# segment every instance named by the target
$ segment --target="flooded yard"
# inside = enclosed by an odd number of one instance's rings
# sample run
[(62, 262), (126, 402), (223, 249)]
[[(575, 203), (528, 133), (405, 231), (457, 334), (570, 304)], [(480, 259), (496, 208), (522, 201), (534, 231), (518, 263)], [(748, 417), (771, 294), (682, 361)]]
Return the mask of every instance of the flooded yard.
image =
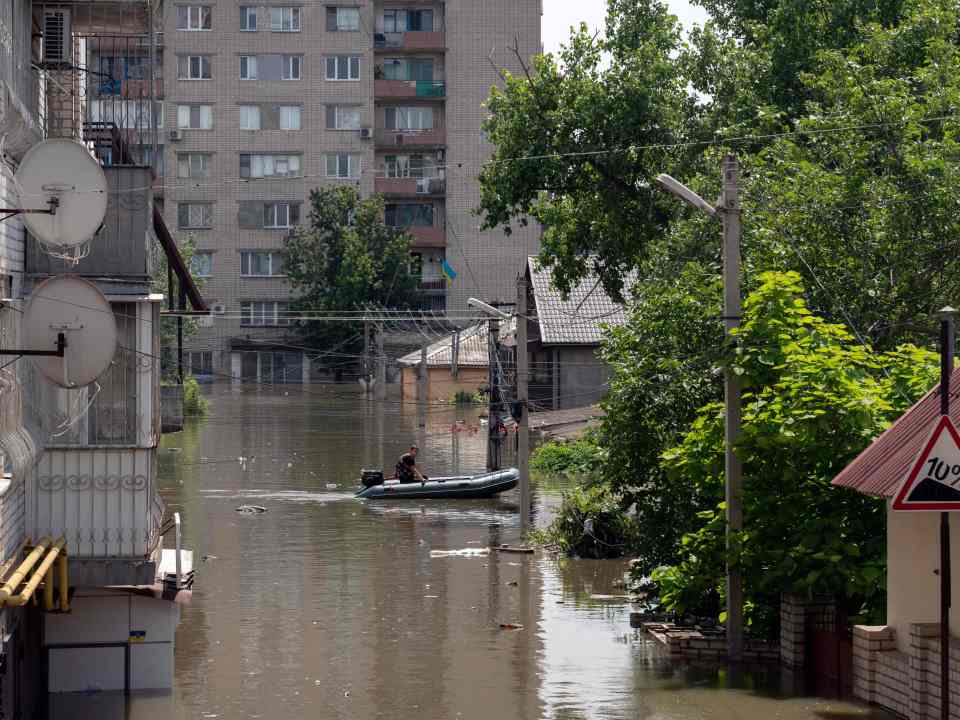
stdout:
[[(316, 387), (276, 389), (222, 387), (213, 392), (209, 416), (164, 439), (161, 455), (161, 478), (168, 510), (184, 514), (186, 546), (195, 549), (198, 569), (192, 604), (184, 607), (176, 641), (175, 686), (171, 693), (125, 698), (103, 694), (54, 702), (64, 717), (185, 718), (378, 718), (432, 720), (463, 718), (531, 719), (624, 718), (651, 720), (798, 720), (885, 717), (847, 702), (793, 695), (778, 669), (734, 675), (722, 668), (669, 665), (628, 623), (629, 609), (617, 595), (624, 564), (483, 552), (488, 546), (519, 542), (518, 491), (488, 501), (360, 502), (351, 497), (360, 467), (391, 467), (403, 450), (418, 439), (426, 472), (437, 475), (479, 471), (485, 462), (485, 436), (474, 408), (433, 408), (425, 434), (417, 435), (416, 408), (391, 400), (381, 407), (342, 388)], [(543, 524), (559, 501), (559, 487), (534, 489), (536, 522)], [(267, 512), (247, 515), (235, 511), (242, 504), (261, 505)], [(453, 432), (459, 418), (466, 430)]]

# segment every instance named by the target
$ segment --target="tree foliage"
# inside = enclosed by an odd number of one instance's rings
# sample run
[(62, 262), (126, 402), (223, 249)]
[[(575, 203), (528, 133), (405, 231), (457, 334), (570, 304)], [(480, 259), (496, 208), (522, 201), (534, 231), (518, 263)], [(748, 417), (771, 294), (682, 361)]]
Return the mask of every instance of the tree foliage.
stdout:
[[(286, 238), (282, 252), (285, 272), (296, 297), (293, 307), (297, 310), (320, 315), (387, 307), (406, 307), (414, 302), (418, 278), (411, 273), (409, 235), (387, 225), (383, 221), (383, 200), (378, 196), (361, 199), (353, 186), (316, 188), (310, 192), (310, 209), (307, 223)], [(335, 343), (350, 347), (362, 328), (362, 324), (349, 322), (326, 322), (313, 320), (299, 324), (298, 328), (308, 345), (319, 348)]]

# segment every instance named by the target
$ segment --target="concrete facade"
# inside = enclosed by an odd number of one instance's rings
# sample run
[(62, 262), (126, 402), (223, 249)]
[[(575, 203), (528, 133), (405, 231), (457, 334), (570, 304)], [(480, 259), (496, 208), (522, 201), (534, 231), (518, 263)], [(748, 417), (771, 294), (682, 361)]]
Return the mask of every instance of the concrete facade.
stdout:
[[(516, 56), (506, 48), (519, 38), (521, 55), (528, 58), (540, 50), (540, 1), (380, 1), (356, 4), (278, 2), (276, 6), (230, 0), (200, 0), (175, 4), (164, 15), (165, 169), (164, 216), (180, 242), (192, 237), (199, 251), (210, 256), (204, 292), (214, 310), (213, 321), (190, 339), (187, 360), (196, 373), (222, 380), (232, 377), (234, 344), (262, 344), (265, 352), (299, 352), (297, 336), (281, 320), (291, 294), (275, 256), (265, 274), (243, 265), (242, 252), (279, 252), (289, 228), (264, 228), (259, 203), (298, 203), (300, 223), (305, 221), (311, 188), (349, 182), (364, 196), (381, 191), (387, 204), (387, 220), (404, 226), (410, 206), (421, 206), (431, 225), (411, 227), (412, 250), (421, 269), (424, 308), (463, 310), (468, 296), (512, 301), (515, 276), (527, 255), (538, 250), (539, 228), (520, 228), (509, 238), (499, 231), (480, 233), (471, 211), (479, 204), (478, 171), (490, 151), (480, 127), (485, 114), (483, 103), (499, 77), (487, 58), (495, 47), (495, 61), (515, 73), (522, 71)], [(296, 177), (242, 178), (241, 154), (296, 157)], [(179, 7), (209, 8), (209, 21), (185, 30)], [(329, 177), (330, 155), (349, 155), (341, 177)], [(446, 289), (438, 269), (445, 258), (456, 271), (458, 278)], [(260, 362), (250, 363), (254, 381), (274, 382)], [(203, 205), (186, 224), (180, 206)], [(255, 124), (253, 106), (259, 108), (260, 129), (242, 129)], [(259, 79), (240, 79), (250, 75), (254, 55)], [(210, 78), (180, 78), (196, 70)], [(298, 129), (291, 129), (290, 114), (299, 115)], [(332, 68), (330, 58), (353, 58)]]

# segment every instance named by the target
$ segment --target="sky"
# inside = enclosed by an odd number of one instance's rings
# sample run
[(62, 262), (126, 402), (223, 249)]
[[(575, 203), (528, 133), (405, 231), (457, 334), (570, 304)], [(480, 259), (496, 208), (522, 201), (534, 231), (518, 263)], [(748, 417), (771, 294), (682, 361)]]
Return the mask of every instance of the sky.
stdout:
[[(570, 27), (582, 21), (587, 23), (590, 29), (603, 29), (607, 0), (543, 0), (544, 10), (542, 21), (542, 37), (545, 51), (554, 52), (558, 50), (561, 43), (568, 39)], [(693, 23), (702, 24), (706, 17), (706, 12), (700, 7), (694, 6), (687, 0), (668, 0), (668, 5), (686, 29)]]

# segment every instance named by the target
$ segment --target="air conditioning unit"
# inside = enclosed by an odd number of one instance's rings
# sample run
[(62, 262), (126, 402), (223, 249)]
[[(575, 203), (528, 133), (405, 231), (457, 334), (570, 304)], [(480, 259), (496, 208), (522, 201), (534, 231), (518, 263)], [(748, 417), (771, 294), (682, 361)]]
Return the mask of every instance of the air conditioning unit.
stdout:
[(177, 142), (183, 139), (183, 134), (182, 130), (178, 129), (170, 129), (168, 135), (169, 140), (172, 142)]
[(373, 136), (373, 132), (372, 128), (366, 127), (360, 128), (360, 138), (366, 140), (370, 140)]
[(71, 11), (67, 8), (54, 7), (44, 9), (43, 22), (43, 39), (42, 46), (44, 63), (57, 65), (66, 64), (71, 64), (72, 60), (71, 25)]
[(222, 315), (226, 313), (226, 307), (225, 303), (217, 302), (212, 304), (211, 309), (212, 313), (215, 314)]

